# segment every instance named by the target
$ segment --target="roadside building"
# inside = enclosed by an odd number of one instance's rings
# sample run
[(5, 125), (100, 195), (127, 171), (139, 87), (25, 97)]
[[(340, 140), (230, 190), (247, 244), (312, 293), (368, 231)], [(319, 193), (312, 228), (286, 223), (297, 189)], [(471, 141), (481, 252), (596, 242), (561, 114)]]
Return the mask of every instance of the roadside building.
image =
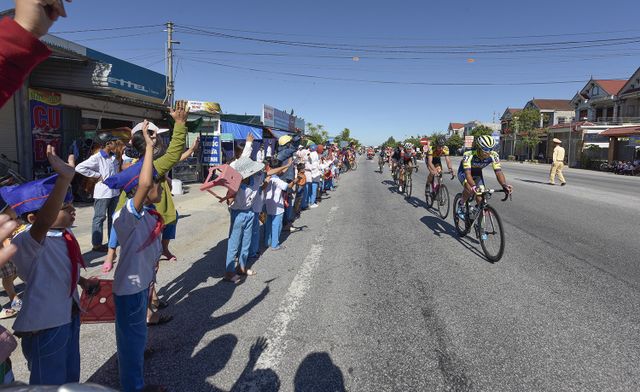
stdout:
[(511, 155), (515, 155), (516, 147), (515, 149), (514, 132), (514, 128), (512, 124), (514, 119), (517, 115), (517, 114), (523, 110), (520, 108), (513, 108), (507, 107), (500, 119), (501, 122), (500, 127), (501, 139), (500, 146), (499, 150), (501, 157), (505, 158)]
[(70, 150), (95, 137), (96, 131), (111, 129), (130, 129), (138, 122), (146, 118), (160, 126), (166, 111), (164, 103), (166, 96), (166, 79), (164, 75), (60, 38), (48, 34), (41, 39), (53, 52), (52, 56), (36, 67), (24, 85), (0, 111), (0, 151), (12, 160), (19, 162), (16, 168), (25, 178), (43, 177), (51, 172), (45, 155), (47, 144), (54, 145), (61, 156), (65, 157)]
[(456, 135), (460, 137), (464, 137), (464, 131), (465, 125), (462, 123), (456, 123), (452, 122), (451, 124), (450, 122), (447, 131), (448, 138), (454, 135)]

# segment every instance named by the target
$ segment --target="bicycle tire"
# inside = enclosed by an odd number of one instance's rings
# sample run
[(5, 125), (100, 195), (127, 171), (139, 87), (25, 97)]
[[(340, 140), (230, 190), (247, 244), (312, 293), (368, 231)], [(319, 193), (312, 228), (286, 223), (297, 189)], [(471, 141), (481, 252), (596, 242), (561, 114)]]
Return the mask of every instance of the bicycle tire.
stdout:
[(407, 175), (407, 178), (405, 182), (405, 190), (406, 198), (410, 198), (412, 193), (412, 177), (411, 175)]
[[(478, 222), (477, 223), (479, 230), (478, 230), (479, 238), (478, 238), (485, 256), (490, 262), (494, 263), (500, 260), (503, 255), (505, 247), (504, 229), (500, 218), (496, 210), (492, 206), (487, 205), (478, 218)], [(499, 234), (498, 238), (500, 242), (496, 254), (493, 254), (489, 251), (487, 246), (488, 238), (483, 238), (482, 234), (480, 230), (484, 230), (487, 211), (490, 217), (492, 217), (491, 222), (493, 229), (497, 228), (499, 230)]]
[(450, 198), (449, 193), (447, 187), (443, 184), (441, 184), (438, 190), (437, 194), (435, 198), (439, 215), (443, 220), (446, 219), (450, 210)]
[[(462, 193), (459, 193), (455, 196), (453, 204), (454, 206), (454, 211), (453, 215), (454, 225), (459, 236), (462, 237), (466, 236), (469, 232), (470, 226), (468, 223), (468, 219), (463, 220), (458, 216), (457, 211), (457, 206), (459, 201), (462, 197)], [(460, 224), (462, 220), (464, 225), (464, 229)]]
[(426, 208), (428, 209), (432, 208), (434, 200), (433, 194), (431, 192), (429, 184), (425, 184), (425, 200)]

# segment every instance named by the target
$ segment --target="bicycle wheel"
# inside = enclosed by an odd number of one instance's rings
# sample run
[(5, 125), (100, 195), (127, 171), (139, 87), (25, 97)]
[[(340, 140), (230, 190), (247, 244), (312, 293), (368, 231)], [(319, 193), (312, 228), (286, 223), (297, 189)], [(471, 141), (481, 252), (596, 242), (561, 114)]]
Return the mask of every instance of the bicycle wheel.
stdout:
[(438, 190), (436, 197), (435, 196), (438, 211), (441, 218), (444, 219), (447, 217), (450, 209), (450, 204), (449, 193), (447, 187), (443, 184), (441, 184)]
[(407, 175), (407, 177), (405, 181), (405, 190), (406, 198), (407, 198), (411, 197), (412, 191), (412, 177), (411, 175)]
[(425, 198), (426, 208), (428, 209), (432, 208), (434, 200), (434, 198), (430, 188), (431, 188), (429, 184), (427, 183), (425, 186)]
[(457, 207), (459, 202), (462, 197), (462, 193), (458, 193), (455, 197), (453, 203), (454, 207), (453, 218), (455, 227), (457, 232), (460, 237), (464, 237), (468, 233), (470, 228), (468, 223), (467, 214), (465, 210), (465, 218), (461, 218), (458, 214)]
[(505, 246), (505, 240), (503, 228), (501, 220), (495, 209), (491, 206), (487, 205), (478, 218), (479, 238), (482, 249), (488, 260), (492, 262), (496, 262), (500, 260), (503, 255)]

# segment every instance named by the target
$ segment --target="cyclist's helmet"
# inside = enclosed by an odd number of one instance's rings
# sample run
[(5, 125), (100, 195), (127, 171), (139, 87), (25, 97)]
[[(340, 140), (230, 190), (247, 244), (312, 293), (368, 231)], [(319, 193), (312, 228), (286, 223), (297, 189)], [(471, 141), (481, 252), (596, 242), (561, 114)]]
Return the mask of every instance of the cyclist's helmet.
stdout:
[(404, 147), (406, 148), (404, 149), (409, 149), (413, 148), (413, 145), (412, 144), (407, 142), (408, 143), (405, 143)]
[(492, 136), (488, 135), (483, 135), (478, 137), (477, 136), (475, 143), (477, 148), (478, 148), (486, 152), (492, 151), (496, 144), (495, 140)]
[(436, 147), (444, 147), (446, 143), (446, 138), (443, 136), (441, 136), (436, 139)]

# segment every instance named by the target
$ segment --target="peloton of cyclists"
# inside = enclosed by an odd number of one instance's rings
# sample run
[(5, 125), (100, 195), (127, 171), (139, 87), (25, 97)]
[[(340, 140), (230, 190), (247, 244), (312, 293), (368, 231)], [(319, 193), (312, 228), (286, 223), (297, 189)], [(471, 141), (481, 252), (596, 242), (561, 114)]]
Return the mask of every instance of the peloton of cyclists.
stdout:
[(446, 139), (443, 135), (436, 139), (435, 143), (427, 148), (426, 157), (426, 161), (429, 172), (427, 180), (427, 187), (432, 186), (433, 182), (435, 176), (441, 173), (442, 169), (442, 157), (444, 157), (450, 174), (453, 175), (452, 165), (450, 159), (448, 146), (446, 146)]

